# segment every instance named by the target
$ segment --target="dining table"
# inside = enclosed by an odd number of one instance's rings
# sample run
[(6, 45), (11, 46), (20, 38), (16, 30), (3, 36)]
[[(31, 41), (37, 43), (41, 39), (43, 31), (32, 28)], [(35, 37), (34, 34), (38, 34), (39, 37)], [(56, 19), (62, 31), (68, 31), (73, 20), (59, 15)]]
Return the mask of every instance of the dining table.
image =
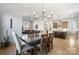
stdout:
[(28, 38), (27, 43), (32, 46), (35, 46), (41, 43), (41, 39), (43, 38), (39, 37), (31, 37), (33, 38)]
[(21, 38), (24, 40), (30, 45), (32, 46), (36, 46), (36, 45), (41, 43), (41, 41), (42, 37), (30, 37), (26, 38)]

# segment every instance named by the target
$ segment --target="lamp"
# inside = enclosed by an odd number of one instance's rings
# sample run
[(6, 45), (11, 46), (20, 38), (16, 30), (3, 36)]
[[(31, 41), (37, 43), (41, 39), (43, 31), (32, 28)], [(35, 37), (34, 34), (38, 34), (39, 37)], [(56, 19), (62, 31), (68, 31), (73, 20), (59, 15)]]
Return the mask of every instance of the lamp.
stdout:
[(36, 12), (34, 10), (33, 15), (36, 16)]
[(48, 17), (50, 20), (51, 16), (51, 15), (49, 15)]
[(53, 12), (50, 13), (51, 17), (53, 16)]
[(45, 14), (45, 9), (43, 9), (42, 13)]
[(33, 13), (34, 19), (38, 18), (37, 17), (35, 10)]
[(42, 12), (42, 16), (45, 17), (45, 9), (43, 9)]

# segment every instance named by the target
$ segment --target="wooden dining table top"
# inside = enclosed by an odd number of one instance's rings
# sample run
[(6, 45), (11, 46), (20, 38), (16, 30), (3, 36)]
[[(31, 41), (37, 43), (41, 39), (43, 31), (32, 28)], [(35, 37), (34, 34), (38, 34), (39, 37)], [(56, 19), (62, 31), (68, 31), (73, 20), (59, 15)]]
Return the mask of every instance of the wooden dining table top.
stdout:
[(41, 40), (41, 37), (30, 37), (32, 38), (28, 38), (27, 42), (29, 42), (27, 43), (31, 42), (38, 40)]
[(41, 43), (41, 37), (32, 37), (34, 38), (29, 38), (27, 41), (28, 44), (32, 46), (35, 46)]

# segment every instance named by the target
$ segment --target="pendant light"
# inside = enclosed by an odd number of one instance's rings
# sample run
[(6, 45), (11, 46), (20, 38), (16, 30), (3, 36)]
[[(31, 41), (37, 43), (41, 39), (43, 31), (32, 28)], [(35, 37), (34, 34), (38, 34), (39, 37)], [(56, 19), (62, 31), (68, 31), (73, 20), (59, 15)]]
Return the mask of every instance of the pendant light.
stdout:
[(33, 13), (34, 19), (37, 19), (37, 16), (35, 10)]

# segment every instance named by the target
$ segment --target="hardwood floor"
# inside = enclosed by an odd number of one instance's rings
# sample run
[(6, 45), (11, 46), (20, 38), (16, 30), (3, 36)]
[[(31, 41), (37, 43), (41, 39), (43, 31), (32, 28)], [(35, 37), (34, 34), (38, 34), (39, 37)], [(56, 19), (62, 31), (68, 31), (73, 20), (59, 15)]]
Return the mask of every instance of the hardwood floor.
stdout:
[(10, 44), (10, 46), (5, 48), (0, 48), (0, 55), (16, 55), (16, 46), (14, 44)]
[(76, 48), (67, 48), (66, 45), (66, 40), (57, 38), (54, 38), (53, 41), (54, 42), (53, 49), (50, 53), (47, 54), (50, 55), (79, 55), (79, 48), (74, 49)]

